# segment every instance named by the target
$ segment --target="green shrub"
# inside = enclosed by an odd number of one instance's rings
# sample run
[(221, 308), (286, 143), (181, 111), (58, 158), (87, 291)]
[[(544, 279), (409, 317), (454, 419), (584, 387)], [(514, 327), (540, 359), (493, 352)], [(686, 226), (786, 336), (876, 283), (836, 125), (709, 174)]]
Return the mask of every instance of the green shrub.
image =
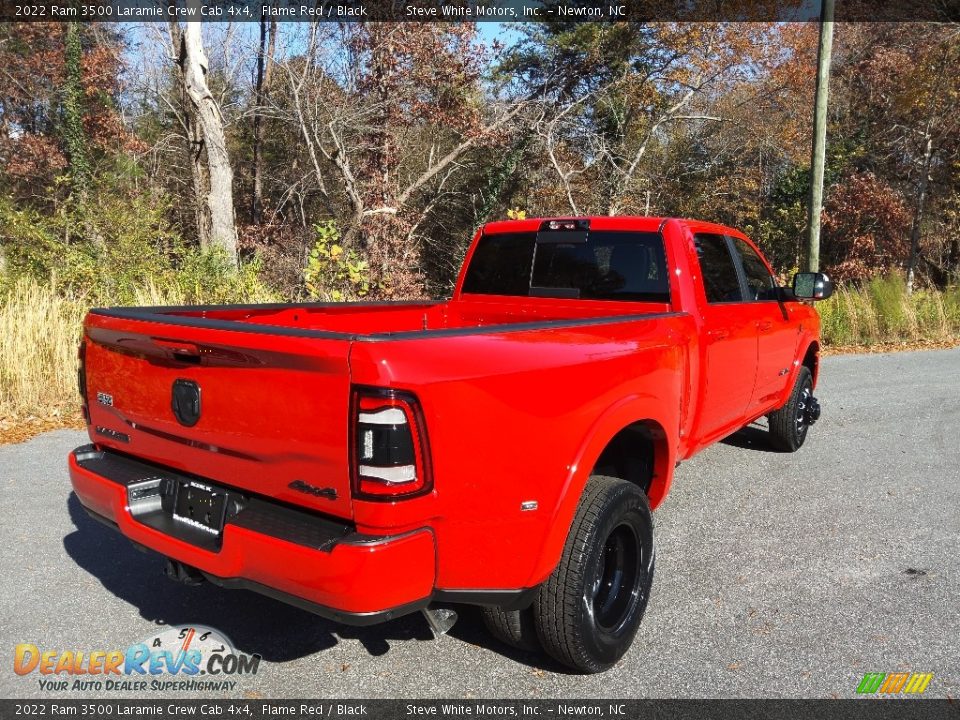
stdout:
[(353, 300), (367, 295), (370, 289), (370, 275), (368, 263), (354, 250), (345, 248), (339, 244), (340, 234), (333, 220), (326, 220), (315, 225), (316, 240), (309, 254), (304, 276), (305, 287), (312, 298), (333, 301)]
[(6, 259), (5, 282), (8, 286), (18, 278), (29, 278), (39, 283), (53, 282), (62, 296), (76, 299), (90, 306), (141, 304), (145, 298), (168, 298), (172, 304), (243, 302), (275, 300), (278, 296), (259, 280), (260, 262), (256, 257), (237, 268), (220, 248), (205, 250), (188, 246), (166, 219), (167, 207), (165, 201), (145, 196), (127, 198), (101, 193), (96, 207), (80, 202), (64, 206), (59, 213), (44, 217), (30, 210), (15, 209), (9, 201), (0, 199), (0, 234)]

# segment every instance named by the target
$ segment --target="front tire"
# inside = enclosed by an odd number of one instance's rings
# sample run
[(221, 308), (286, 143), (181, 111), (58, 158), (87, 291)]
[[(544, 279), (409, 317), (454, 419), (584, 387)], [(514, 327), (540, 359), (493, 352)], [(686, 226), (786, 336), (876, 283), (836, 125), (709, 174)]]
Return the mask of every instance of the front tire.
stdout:
[(647, 496), (636, 485), (617, 478), (593, 475), (589, 480), (575, 516), (558, 566), (540, 589), (533, 607), (538, 634), (544, 650), (557, 661), (583, 673), (596, 673), (612, 667), (628, 650), (639, 627), (648, 601), (654, 573), (653, 523)]
[(812, 374), (806, 366), (801, 366), (788, 402), (781, 408), (768, 415), (769, 434), (770, 442), (776, 449), (786, 452), (795, 452), (803, 445), (810, 425), (809, 411), (811, 403), (815, 402), (812, 392)]

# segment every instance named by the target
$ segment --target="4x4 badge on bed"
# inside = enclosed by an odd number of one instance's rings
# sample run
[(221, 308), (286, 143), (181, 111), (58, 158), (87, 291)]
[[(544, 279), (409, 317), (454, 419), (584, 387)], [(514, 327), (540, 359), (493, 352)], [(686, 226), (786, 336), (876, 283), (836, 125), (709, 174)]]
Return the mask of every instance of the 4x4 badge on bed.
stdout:
[(326, 498), (332, 500), (336, 500), (338, 496), (335, 488), (325, 487), (319, 487), (311, 485), (298, 479), (288, 484), (288, 487), (294, 490), (319, 497)]
[(172, 392), (172, 409), (178, 421), (184, 426), (191, 427), (198, 422), (201, 412), (201, 398), (200, 389), (196, 382), (182, 379), (178, 379), (173, 383)]

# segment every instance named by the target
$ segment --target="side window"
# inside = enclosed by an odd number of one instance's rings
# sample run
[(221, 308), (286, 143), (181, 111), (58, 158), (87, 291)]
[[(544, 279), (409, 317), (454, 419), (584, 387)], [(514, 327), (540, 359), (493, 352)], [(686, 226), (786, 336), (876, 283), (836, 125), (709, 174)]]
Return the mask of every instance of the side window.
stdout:
[(694, 238), (708, 303), (742, 302), (743, 300), (738, 274), (724, 236), (715, 234), (697, 234)]
[(475, 250), (464, 280), (463, 289), (465, 293), (527, 296), (529, 291), (530, 272), (533, 255), (535, 237), (534, 233), (506, 233), (482, 236)]
[(776, 300), (776, 282), (764, 263), (751, 246), (739, 238), (732, 238), (741, 259), (747, 282), (749, 291), (748, 299), (756, 301)]

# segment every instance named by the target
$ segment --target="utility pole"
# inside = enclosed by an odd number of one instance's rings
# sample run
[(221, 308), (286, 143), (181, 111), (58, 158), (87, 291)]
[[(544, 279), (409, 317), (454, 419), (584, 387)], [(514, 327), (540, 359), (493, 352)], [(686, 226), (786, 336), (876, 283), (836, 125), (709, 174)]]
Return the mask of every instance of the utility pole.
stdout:
[(821, 216), (823, 195), (829, 77), (833, 39), (834, 11), (834, 0), (822, 0), (814, 116), (814, 131), (811, 166), (811, 182), (808, 215), (807, 268), (811, 273), (819, 270)]

